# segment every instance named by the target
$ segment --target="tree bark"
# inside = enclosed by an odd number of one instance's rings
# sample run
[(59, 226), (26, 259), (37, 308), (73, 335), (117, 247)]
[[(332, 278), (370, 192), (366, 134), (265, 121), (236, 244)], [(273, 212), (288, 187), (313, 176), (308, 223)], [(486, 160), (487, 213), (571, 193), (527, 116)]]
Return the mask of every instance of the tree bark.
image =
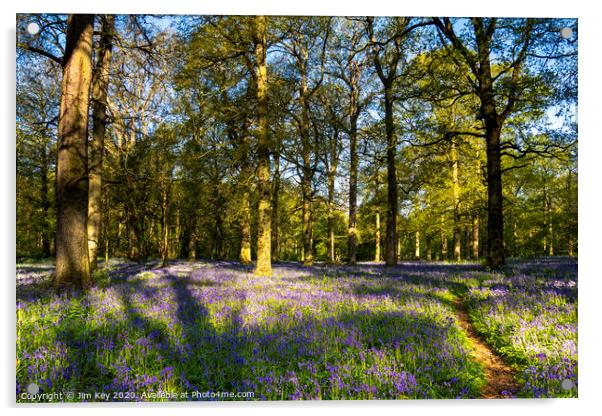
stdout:
[(393, 266), (397, 264), (397, 254), (396, 250), (397, 234), (396, 225), (397, 227), (397, 212), (398, 200), (396, 169), (396, 140), (394, 132), (393, 109), (393, 105), (392, 82), (385, 84), (385, 122), (387, 142), (387, 210), (386, 226), (385, 249), (385, 262), (387, 266)]
[(101, 198), (104, 145), (104, 141), (107, 119), (106, 111), (107, 105), (107, 95), (109, 82), (114, 26), (114, 15), (105, 15), (102, 22), (101, 37), (95, 53), (97, 58), (93, 74), (92, 89), (92, 139), (90, 143), (89, 164), (88, 222), (87, 226), (88, 240), (88, 251), (91, 271), (95, 270), (97, 266), (101, 220)]
[(188, 251), (188, 261), (192, 261), (196, 260), (196, 255), (197, 233), (197, 217), (196, 210), (193, 209), (189, 219), (189, 228)]
[(473, 217), (472, 224), (472, 255), (473, 259), (478, 259), (479, 257), (479, 216), (475, 214)]
[[(441, 251), (441, 260), (443, 261), (447, 260), (448, 254), (448, 244), (447, 237), (445, 234), (443, 227), (441, 227), (440, 230)], [(443, 218), (442, 216), (441, 221), (443, 224)]]
[(420, 231), (418, 230), (416, 231), (415, 232), (415, 260), (420, 260)]
[(61, 91), (60, 112), (58, 130), (58, 144), (56, 176), (57, 204), (56, 269), (54, 279), (54, 287), (88, 287), (90, 283), (87, 232), (87, 215), (88, 193), (87, 134), (90, 86), (92, 77), (92, 41), (94, 25), (94, 15), (85, 15), (73, 14), (68, 16), (68, 22)]
[(380, 262), (381, 260), (381, 250), (380, 241), (381, 237), (380, 228), (380, 213), (377, 211), (375, 215), (375, 256), (374, 261), (376, 262)]
[(301, 180), (302, 196), (303, 250), (304, 255), (303, 260), (304, 265), (308, 266), (313, 263), (312, 225), (312, 180), (313, 172), (311, 164), (311, 152), (310, 135), (309, 104), (307, 100), (308, 93), (307, 76), (304, 68), (301, 68), (301, 81), (299, 101), (301, 108), (301, 116), (300, 129), (302, 158), (303, 160)]
[(500, 142), (500, 130), (496, 123), (491, 122), (486, 124), (487, 154), (488, 211), (487, 238), (487, 245), (488, 249), (487, 260), (487, 264), (493, 268), (497, 268), (505, 264), (505, 254), (503, 230), (503, 210), (502, 187), (501, 157)]
[(161, 217), (161, 267), (166, 267), (168, 263), (169, 253), (169, 222), (168, 218), (169, 198), (169, 188), (162, 190)]
[(327, 221), (328, 243), (328, 257), (331, 263), (335, 263), (336, 260), (335, 255), (335, 218), (334, 214), (335, 210), (334, 204), (335, 184), (336, 174), (338, 163), (339, 134), (338, 129), (335, 129), (331, 138), (330, 147), (330, 159), (328, 175), (328, 217)]
[[(350, 159), (349, 182), (349, 213), (348, 236), (348, 262), (352, 265), (356, 263), (357, 249), (357, 188), (358, 168), (359, 160), (357, 148), (357, 115), (355, 112), (350, 115), (350, 130), (349, 134), (350, 144)], [(358, 99), (352, 90), (352, 102)]]
[(456, 137), (452, 137), (451, 142), (451, 151), (450, 153), (452, 165), (452, 180), (453, 202), (454, 229), (453, 240), (453, 253), (454, 261), (461, 261), (461, 240), (460, 217), (460, 196), (459, 173), (459, 161), (458, 159)]
[(274, 162), (275, 168), (272, 183), (272, 196), (271, 219), (271, 256), (273, 261), (277, 261), (279, 257), (280, 244), (279, 239), (279, 205), (280, 183), (280, 149), (276, 148), (274, 152)]
[(267, 276), (272, 274), (271, 259), (271, 201), (269, 176), (270, 172), (270, 161), (269, 157), (270, 149), (266, 120), (267, 110), (267, 83), (266, 50), (267, 20), (265, 16), (255, 16), (254, 34), (256, 69), (257, 126), (257, 153), (258, 161), (257, 178), (259, 203), (258, 208), (258, 231), (256, 275)]
[(41, 185), (40, 190), (40, 194), (42, 213), (41, 224), (42, 222), (42, 256), (45, 258), (50, 257), (50, 244), (51, 240), (50, 231), (50, 227), (48, 217), (51, 204), (48, 193), (48, 165), (49, 159), (48, 152), (45, 142), (43, 146), (42, 163), (40, 173), (40, 179)]

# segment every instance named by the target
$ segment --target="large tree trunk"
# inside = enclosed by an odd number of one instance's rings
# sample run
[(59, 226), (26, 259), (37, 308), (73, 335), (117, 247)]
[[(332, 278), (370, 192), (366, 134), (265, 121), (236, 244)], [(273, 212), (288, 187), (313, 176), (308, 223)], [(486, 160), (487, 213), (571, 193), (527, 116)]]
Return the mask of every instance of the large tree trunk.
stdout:
[(501, 167), (500, 132), (499, 127), (489, 125), (486, 128), (487, 150), (488, 215), (487, 234), (487, 245), (488, 249), (487, 260), (488, 267), (497, 268), (505, 264), (505, 256), (503, 226), (502, 174)]
[(271, 259), (271, 202), (269, 177), (270, 173), (270, 162), (269, 158), (270, 146), (268, 136), (266, 120), (267, 110), (267, 81), (266, 52), (267, 20), (265, 16), (256, 16), (254, 39), (255, 43), (257, 111), (257, 136), (258, 142), (257, 153), (258, 161), (257, 178), (259, 203), (258, 208), (258, 227), (257, 262), (255, 274), (265, 276), (272, 274)]
[(87, 226), (88, 240), (88, 249), (90, 265), (90, 270), (94, 271), (97, 267), (97, 261), (100, 232), (101, 214), (101, 196), (105, 130), (106, 126), (106, 120), (107, 94), (109, 81), (114, 25), (114, 15), (103, 16), (101, 39), (95, 52), (97, 59), (93, 74), (92, 97), (92, 139), (90, 143), (89, 164), (88, 222)]
[(353, 114), (350, 119), (350, 132), (349, 136), (350, 142), (350, 160), (349, 183), (349, 213), (348, 236), (348, 262), (352, 265), (356, 263), (357, 243), (357, 189), (358, 167), (357, 136), (357, 118)]
[(397, 264), (397, 255), (396, 250), (397, 234), (396, 230), (397, 218), (397, 208), (398, 204), (397, 197), (396, 158), (396, 139), (394, 133), (393, 110), (393, 105), (392, 84), (385, 84), (385, 122), (387, 142), (387, 194), (388, 198), (387, 203), (386, 233), (385, 242), (385, 261), (387, 266), (393, 266)]
[(303, 163), (301, 171), (302, 205), (303, 239), (303, 262), (307, 267), (313, 263), (313, 244), (312, 240), (313, 234), (312, 213), (313, 209), (312, 204), (312, 180), (313, 172), (311, 164), (311, 153), (312, 147), (310, 141), (310, 133), (309, 104), (307, 100), (308, 90), (306, 70), (301, 69), (301, 81), (299, 102), (301, 107), (301, 120), (299, 128), (300, 132), (302, 148), (301, 150)]
[(68, 16), (68, 24), (65, 50), (58, 131), (58, 145), (56, 174), (57, 208), (56, 261), (55, 287), (86, 287), (90, 285), (87, 232), (88, 179), (87, 164), (87, 134), (90, 86), (92, 77), (92, 41), (94, 25), (94, 15), (81, 15), (73, 14)]

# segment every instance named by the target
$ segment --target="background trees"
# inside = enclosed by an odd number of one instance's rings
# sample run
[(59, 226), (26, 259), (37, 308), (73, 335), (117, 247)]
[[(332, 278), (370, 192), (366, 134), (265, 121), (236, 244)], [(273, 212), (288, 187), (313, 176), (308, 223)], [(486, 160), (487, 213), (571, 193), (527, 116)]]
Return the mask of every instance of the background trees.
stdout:
[[(20, 27), (31, 21), (40, 22), (39, 36), (19, 34), (17, 61), (17, 255), (72, 257), (73, 276), (85, 283), (84, 247), (93, 270), (100, 255), (128, 257), (132, 260), (183, 258), (239, 259), (244, 263), (257, 261), (256, 273), (268, 275), (272, 260), (351, 262), (383, 259), (392, 266), (399, 259), (443, 260), (486, 259), (491, 266), (503, 265), (505, 256), (577, 255), (576, 38), (561, 39), (559, 29), (568, 26), (577, 32), (576, 22), (568, 19), (461, 19), (359, 18), (98, 16), (85, 24), (96, 28), (86, 51), (94, 68), (93, 87), (77, 84), (92, 103), (92, 112), (80, 105), (78, 117), (59, 118), (61, 65), (73, 44), (63, 45), (70, 22), (83, 16), (19, 15)], [(69, 250), (62, 231), (79, 227), (63, 227), (66, 209), (80, 211), (86, 202), (85, 243)], [(78, 139), (78, 164), (57, 164), (67, 136)], [(79, 178), (76, 199), (65, 193), (65, 175)]]

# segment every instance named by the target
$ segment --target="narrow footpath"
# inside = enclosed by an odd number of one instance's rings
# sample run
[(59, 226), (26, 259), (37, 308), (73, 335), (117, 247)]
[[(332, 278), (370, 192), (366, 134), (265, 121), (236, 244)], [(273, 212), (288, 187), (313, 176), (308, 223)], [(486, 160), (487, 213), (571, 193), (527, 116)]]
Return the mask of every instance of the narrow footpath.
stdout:
[(516, 393), (519, 387), (515, 381), (513, 369), (505, 363), (477, 333), (470, 321), (466, 308), (461, 299), (458, 298), (453, 301), (455, 307), (456, 315), (461, 327), (465, 332), (474, 346), (474, 350), (472, 354), (475, 360), (483, 365), (487, 384), (483, 389), (481, 393), (481, 398), (508, 398)]

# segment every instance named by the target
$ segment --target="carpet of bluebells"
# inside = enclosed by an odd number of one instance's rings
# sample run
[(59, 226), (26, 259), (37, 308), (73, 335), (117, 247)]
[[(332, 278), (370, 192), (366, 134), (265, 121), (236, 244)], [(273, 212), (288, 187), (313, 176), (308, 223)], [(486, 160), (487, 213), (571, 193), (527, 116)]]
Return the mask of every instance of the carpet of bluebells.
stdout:
[[(481, 364), (474, 361), (471, 354), (472, 345), (457, 321), (453, 300), (463, 296), (475, 327), (495, 350), (516, 368), (520, 390), (507, 394), (520, 397), (575, 397), (577, 381), (577, 260), (553, 260), (512, 263), (503, 274), (487, 272), (476, 264), (405, 263), (391, 269), (372, 262), (352, 267), (319, 265), (307, 268), (295, 263), (277, 263), (272, 278), (252, 275), (252, 268), (233, 262), (196, 262), (174, 261), (168, 267), (112, 261), (108, 273), (97, 273), (98, 284), (87, 292), (57, 295), (50, 286), (51, 263), (17, 264), (17, 401), (30, 402), (24, 394), (29, 384), (35, 381), (41, 393), (67, 392), (89, 393), (93, 396), (63, 398), (67, 401), (95, 400), (94, 393), (107, 392), (111, 400), (165, 400), (183, 392), (243, 392), (225, 399), (236, 400), (464, 398), (477, 398), (486, 382)], [(567, 391), (560, 386), (563, 379), (570, 379), (576, 385)], [(225, 396), (205, 395), (201, 400), (223, 400)]]

